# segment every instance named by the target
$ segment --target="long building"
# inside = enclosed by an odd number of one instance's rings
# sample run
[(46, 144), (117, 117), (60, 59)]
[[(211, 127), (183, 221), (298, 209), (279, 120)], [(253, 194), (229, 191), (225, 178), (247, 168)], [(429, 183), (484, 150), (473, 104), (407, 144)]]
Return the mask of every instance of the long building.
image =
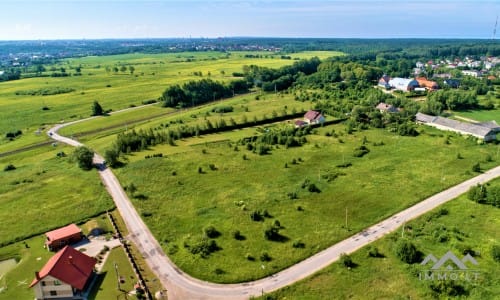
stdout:
[(417, 122), (443, 130), (451, 131), (466, 135), (470, 135), (484, 140), (485, 141), (491, 141), (496, 140), (496, 129), (494, 129), (479, 123), (477, 124), (462, 122), (455, 120), (442, 117), (436, 116), (427, 115), (422, 113), (416, 113), (416, 120)]

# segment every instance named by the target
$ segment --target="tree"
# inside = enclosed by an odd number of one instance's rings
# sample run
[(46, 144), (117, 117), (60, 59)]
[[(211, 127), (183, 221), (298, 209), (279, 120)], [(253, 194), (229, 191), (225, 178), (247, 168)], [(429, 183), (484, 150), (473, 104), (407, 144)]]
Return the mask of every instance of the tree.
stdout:
[(119, 163), (119, 161), (118, 159), (120, 154), (118, 150), (114, 148), (105, 150), (104, 157), (108, 165), (112, 167), (116, 167)]
[(90, 149), (84, 146), (81, 146), (76, 148), (73, 155), (77, 162), (79, 167), (82, 169), (86, 170), (90, 170), (92, 168), (93, 164), (93, 160), (94, 152)]
[(135, 67), (131, 66), (129, 66), (130, 75), (131, 74), (133, 74), (135, 70)]
[(99, 101), (95, 101), (93, 102), (92, 111), (92, 116), (99, 116), (104, 114), (102, 106), (97, 102)]

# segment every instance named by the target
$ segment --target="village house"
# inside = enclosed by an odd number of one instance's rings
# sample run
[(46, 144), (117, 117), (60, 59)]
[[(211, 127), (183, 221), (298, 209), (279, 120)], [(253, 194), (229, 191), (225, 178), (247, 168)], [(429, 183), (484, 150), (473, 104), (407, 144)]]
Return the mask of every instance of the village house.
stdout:
[[(436, 116), (427, 115), (422, 113), (416, 113), (416, 121), (419, 123), (434, 127), (443, 130), (451, 131), (466, 135), (470, 135), (476, 137), (485, 141), (491, 141), (496, 140), (496, 134), (495, 130), (500, 130), (500, 128), (494, 130), (486, 125), (486, 126), (481, 123), (468, 123), (442, 117)], [(492, 126), (497, 122), (489, 124)]]
[(66, 226), (46, 233), (46, 239), (45, 246), (51, 251), (56, 251), (65, 246), (74, 243), (78, 242), (83, 239), (83, 235), (80, 228), (74, 224), (71, 224)]
[(463, 75), (467, 76), (471, 76), (476, 78), (481, 76), (481, 72), (476, 70), (463, 70), (461, 71)]
[(382, 87), (386, 89), (390, 89), (392, 87), (389, 85), (390, 77), (387, 75), (383, 75), (378, 82), (378, 86)]
[(308, 124), (319, 124), (324, 123), (325, 119), (323, 115), (319, 112), (318, 111), (310, 110), (304, 116), (304, 121)]
[(399, 109), (396, 107), (392, 105), (381, 102), (375, 107), (382, 113), (395, 113), (399, 112)]
[(75, 249), (70, 246), (66, 246), (49, 259), (43, 268), (39, 272), (35, 272), (35, 277), (30, 286), (34, 291), (35, 295), (35, 300), (64, 299), (85, 300), (89, 290), (94, 272), (94, 267), (96, 263), (96, 259), (88, 256)]
[(430, 91), (434, 91), (438, 89), (440, 89), (439, 88), (438, 84), (434, 81), (428, 80), (427, 78), (423, 77), (417, 77), (416, 79), (418, 83), (421, 88), (424, 88)]

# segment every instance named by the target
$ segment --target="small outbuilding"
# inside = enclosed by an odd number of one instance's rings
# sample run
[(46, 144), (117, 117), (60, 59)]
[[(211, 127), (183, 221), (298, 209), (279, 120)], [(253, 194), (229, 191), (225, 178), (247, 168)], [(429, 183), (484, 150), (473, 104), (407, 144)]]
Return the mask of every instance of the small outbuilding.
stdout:
[(75, 224), (71, 224), (66, 226), (46, 233), (46, 240), (45, 244), (47, 248), (51, 251), (56, 251), (62, 248), (67, 245), (81, 241), (83, 238), (82, 230)]

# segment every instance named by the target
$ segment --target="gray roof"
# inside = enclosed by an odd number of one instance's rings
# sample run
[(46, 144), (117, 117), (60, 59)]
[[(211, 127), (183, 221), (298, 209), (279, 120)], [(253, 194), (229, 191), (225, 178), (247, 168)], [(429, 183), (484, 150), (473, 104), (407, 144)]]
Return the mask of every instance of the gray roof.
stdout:
[(500, 125), (498, 125), (496, 121), (492, 120), (493, 121), (481, 122), (476, 124), (478, 125), (489, 128), (495, 131), (500, 131)]
[(451, 130), (458, 131), (465, 133), (471, 134), (480, 137), (484, 137), (492, 133), (493, 131), (491, 128), (477, 124), (468, 123), (442, 117), (432, 116), (420, 113), (417, 113), (416, 118), (417, 121), (425, 123), (433, 124), (448, 128)]

